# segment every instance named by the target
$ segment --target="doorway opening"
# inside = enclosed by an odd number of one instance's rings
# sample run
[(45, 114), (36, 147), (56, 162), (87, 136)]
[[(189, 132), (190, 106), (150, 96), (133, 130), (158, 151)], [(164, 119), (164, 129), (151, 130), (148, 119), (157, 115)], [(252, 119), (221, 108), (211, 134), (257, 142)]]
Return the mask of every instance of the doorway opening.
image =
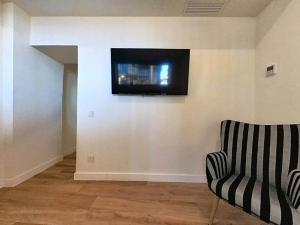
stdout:
[(64, 64), (63, 91), (63, 96), (62, 105), (63, 103), (62, 112), (62, 148), (63, 156), (67, 156), (76, 153), (76, 147), (77, 125), (77, 88), (78, 68), (78, 64)]
[(56, 85), (60, 85), (62, 93), (60, 101), (62, 106), (61, 109), (61, 122), (62, 126), (61, 143), (61, 156), (76, 160), (77, 126), (77, 91), (78, 69), (78, 46), (38, 46), (32, 46), (34, 47), (51, 58), (58, 62), (63, 66), (61, 83)]

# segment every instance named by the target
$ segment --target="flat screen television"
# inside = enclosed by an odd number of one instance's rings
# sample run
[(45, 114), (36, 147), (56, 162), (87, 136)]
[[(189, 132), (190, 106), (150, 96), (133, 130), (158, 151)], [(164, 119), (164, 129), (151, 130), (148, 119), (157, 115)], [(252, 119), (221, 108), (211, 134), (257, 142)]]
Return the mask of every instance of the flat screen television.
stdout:
[(189, 67), (190, 49), (155, 49), (111, 48), (111, 61), (112, 83), (112, 94), (126, 94), (149, 95), (188, 95), (188, 85)]

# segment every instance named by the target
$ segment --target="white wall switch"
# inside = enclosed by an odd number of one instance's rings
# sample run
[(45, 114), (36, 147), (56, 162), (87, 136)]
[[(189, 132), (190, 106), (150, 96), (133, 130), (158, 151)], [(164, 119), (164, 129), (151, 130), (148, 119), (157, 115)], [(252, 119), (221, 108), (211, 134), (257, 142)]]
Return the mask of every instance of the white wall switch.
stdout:
[(90, 118), (94, 118), (95, 114), (94, 111), (89, 111), (88, 116)]

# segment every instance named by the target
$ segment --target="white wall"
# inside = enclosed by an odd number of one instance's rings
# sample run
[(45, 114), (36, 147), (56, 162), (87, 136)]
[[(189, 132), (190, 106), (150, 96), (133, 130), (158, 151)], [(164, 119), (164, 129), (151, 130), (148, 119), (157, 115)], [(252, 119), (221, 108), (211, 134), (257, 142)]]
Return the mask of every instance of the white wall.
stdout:
[(13, 136), (13, 29), (14, 25), (13, 6), (12, 4), (2, 4), (2, 63), (2, 91), (1, 95), (2, 99), (2, 113), (1, 117), (2, 121), (2, 152), (3, 162), (2, 166), (3, 180), (2, 182), (4, 186), (5, 184), (6, 173), (5, 168), (7, 147), (12, 144)]
[(2, 143), (2, 78), (3, 80), (2, 76), (3, 72), (2, 70), (3, 62), (3, 55), (2, 57), (3, 51), (3, 9), (2, 11), (3, 6), (2, 6), (3, 4), (1, 0), (0, 3), (0, 95), (1, 93), (0, 98), (0, 146)]
[(30, 17), (21, 9), (11, 3), (4, 3), (5, 17), (4, 43), (5, 83), (10, 85), (5, 86), (4, 94), (6, 103), (4, 104), (5, 114), (11, 121), (5, 123), (6, 136), (5, 170), (5, 186), (12, 186), (24, 180), (51, 165), (61, 159), (62, 105), (63, 66), (40, 52), (29, 45), (30, 29)]
[(2, 58), (3, 50), (3, 18), (2, 1), (0, 1), (0, 189), (3, 185), (4, 171), (4, 153), (3, 134), (3, 123), (2, 118), (3, 112), (2, 114), (3, 106), (3, 100), (2, 102), (3, 94), (2, 95), (3, 87), (3, 56)]
[[(255, 98), (256, 119), (258, 122), (271, 123), (299, 123), (300, 103), (299, 105), (300, 93), (300, 80), (299, 76), (300, 66), (299, 60), (300, 56), (300, 0), (275, 0), (257, 17), (257, 32), (256, 63), (255, 90), (256, 97)], [(265, 77), (264, 73), (266, 66), (273, 63), (277, 64), (278, 68), (278, 74), (271, 77)]]
[[(77, 165), (75, 179), (161, 180), (168, 181), (196, 181), (205, 180), (205, 157), (207, 153), (218, 150), (217, 141), (219, 134), (219, 124), (221, 120), (230, 118), (251, 121), (254, 115), (254, 76), (255, 54), (254, 50), (255, 42), (255, 20), (250, 18), (65, 18), (51, 18), (33, 17), (31, 23), (31, 43), (35, 45), (79, 45), (78, 109), (77, 142)], [(188, 97), (165, 97), (115, 96), (111, 95), (110, 65), (110, 47), (180, 48), (191, 48), (190, 82), (189, 93)], [(95, 163), (87, 163), (87, 157), (94, 154), (95, 158)], [(95, 118), (87, 117), (90, 111), (95, 111)]]
[(192, 18), (172, 17), (166, 18), (144, 17), (142, 18), (138, 17), (134, 18), (130, 17), (121, 18), (115, 17), (33, 17), (31, 21), (31, 44), (34, 45), (78, 45), (82, 46), (115, 47), (131, 46), (140, 47), (170, 47), (200, 49), (253, 49), (255, 44), (255, 19), (251, 18)]
[[(205, 156), (209, 152), (219, 150), (216, 145), (219, 133), (219, 122), (223, 119), (232, 118), (244, 120), (251, 120), (253, 111), (251, 86), (253, 82), (254, 64), (254, 50), (192, 50), (191, 57), (189, 97), (128, 97), (111, 95), (109, 73), (110, 53), (109, 49), (80, 48), (79, 54), (78, 137), (78, 151), (77, 170), (78, 178), (111, 179), (143, 179), (189, 181), (195, 181), (200, 179), (199, 174), (204, 175)], [(97, 161), (93, 164), (87, 163), (87, 155), (95, 155)], [(97, 113), (94, 119), (86, 118), (91, 109)], [(237, 106), (240, 110), (236, 110)]]
[(63, 136), (62, 141), (63, 141), (62, 145), (63, 153), (65, 156), (75, 152), (76, 148), (77, 125), (77, 88), (78, 66), (75, 64), (66, 64), (64, 67), (64, 71), (63, 92)]

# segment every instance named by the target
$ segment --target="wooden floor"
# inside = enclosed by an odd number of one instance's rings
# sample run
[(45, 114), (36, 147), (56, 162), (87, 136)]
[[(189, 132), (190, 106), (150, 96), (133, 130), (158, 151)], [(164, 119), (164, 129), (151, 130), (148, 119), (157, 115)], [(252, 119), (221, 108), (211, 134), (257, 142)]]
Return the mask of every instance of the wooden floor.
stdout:
[[(67, 157), (61, 162), (18, 186), (13, 188), (5, 188), (0, 190), (0, 225), (34, 225), (38, 224), (49, 225), (141, 225), (202, 225), (207, 224), (211, 203), (212, 196), (205, 184), (169, 183), (127, 182), (108, 182), (74, 181), (73, 176), (75, 169), (75, 154)], [(215, 225), (257, 225), (264, 224), (255, 218), (246, 214), (240, 210), (234, 208), (223, 202), (221, 202), (216, 216)]]

